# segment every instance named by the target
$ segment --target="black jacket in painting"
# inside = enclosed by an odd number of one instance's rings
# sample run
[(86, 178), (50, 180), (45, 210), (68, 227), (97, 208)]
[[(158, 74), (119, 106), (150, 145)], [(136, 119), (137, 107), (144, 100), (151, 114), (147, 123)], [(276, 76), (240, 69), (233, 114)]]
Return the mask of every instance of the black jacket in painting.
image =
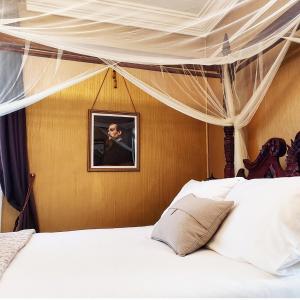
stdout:
[(118, 165), (129, 166), (133, 165), (133, 162), (132, 151), (130, 151), (128, 146), (124, 144), (121, 140), (115, 141), (116, 140), (111, 140), (106, 146), (103, 157), (103, 165)]

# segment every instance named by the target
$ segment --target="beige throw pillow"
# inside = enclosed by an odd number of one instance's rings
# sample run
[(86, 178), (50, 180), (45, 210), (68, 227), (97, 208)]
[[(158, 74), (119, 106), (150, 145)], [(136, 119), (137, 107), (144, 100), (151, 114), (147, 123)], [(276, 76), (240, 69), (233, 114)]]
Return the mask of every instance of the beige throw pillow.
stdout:
[(205, 245), (211, 238), (230, 211), (235, 202), (229, 201), (216, 201), (204, 198), (198, 198), (192, 194), (189, 194), (170, 206), (166, 212), (156, 224), (153, 230), (151, 238), (163, 242), (170, 246), (178, 255), (184, 256), (195, 251)]

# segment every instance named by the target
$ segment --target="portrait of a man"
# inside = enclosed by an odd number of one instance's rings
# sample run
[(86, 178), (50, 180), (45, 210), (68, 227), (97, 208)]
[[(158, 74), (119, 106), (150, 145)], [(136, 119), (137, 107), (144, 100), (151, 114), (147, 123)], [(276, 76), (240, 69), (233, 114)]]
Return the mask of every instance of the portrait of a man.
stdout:
[(90, 139), (89, 160), (89, 171), (127, 171), (138, 170), (138, 114), (132, 113), (122, 113), (98, 111), (90, 111), (89, 114)]

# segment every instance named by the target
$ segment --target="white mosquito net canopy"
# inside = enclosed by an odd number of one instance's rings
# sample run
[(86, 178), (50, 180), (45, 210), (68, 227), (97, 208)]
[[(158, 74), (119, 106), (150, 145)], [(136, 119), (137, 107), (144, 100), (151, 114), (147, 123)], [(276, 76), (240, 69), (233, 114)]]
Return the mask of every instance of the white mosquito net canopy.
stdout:
[[(294, 0), (150, 0), (2, 0), (0, 30), (3, 36), (0, 45), (1, 63), (0, 117), (32, 104), (55, 92), (86, 79), (111, 67), (132, 83), (165, 104), (185, 114), (208, 123), (223, 126), (235, 126), (235, 167), (237, 171), (242, 165), (242, 158), (247, 157), (242, 128), (248, 124), (258, 108), (282, 61), (291, 42), (299, 42), (300, 36), (297, 31), (300, 19), (300, 0)], [(97, 64), (75, 62), (65, 59), (70, 52), (97, 58)], [(37, 59), (31, 55), (45, 56), (42, 50), (37, 54), (35, 49), (36, 44), (42, 45), (42, 49), (53, 49), (51, 58)], [(23, 87), (16, 92), (16, 84), (22, 78), (24, 70), (39, 70), (30, 73)], [(23, 41), (22, 47), (12, 47), (11, 40)], [(67, 74), (61, 72), (66, 66), (70, 70)]]

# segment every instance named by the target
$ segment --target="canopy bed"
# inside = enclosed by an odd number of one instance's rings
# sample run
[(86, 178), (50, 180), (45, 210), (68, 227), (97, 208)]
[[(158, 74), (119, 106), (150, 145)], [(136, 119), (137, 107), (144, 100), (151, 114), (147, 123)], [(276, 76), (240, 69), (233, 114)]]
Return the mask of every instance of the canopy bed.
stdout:
[[(194, 118), (208, 123), (224, 127), (225, 135), (224, 141), (226, 162), (224, 176), (232, 178), (242, 166), (242, 159), (247, 157), (247, 152), (243, 129), (251, 120), (263, 99), (285, 56), (291, 42), (299, 42), (298, 32), (300, 5), (298, 0), (272, 1), (267, 0), (192, 1), (185, 3), (181, 1), (173, 1), (169, 3), (142, 1), (114, 1), (110, 3), (96, 0), (67, 1), (15, 0), (5, 1), (1, 4), (0, 49), (2, 72), (0, 110), (2, 132), (0, 136), (2, 144), (16, 145), (16, 139), (11, 136), (11, 132), (18, 132), (18, 140), (24, 138), (25, 119), (25, 111), (20, 110), (43, 99), (52, 94), (104, 71), (110, 68), (151, 96), (174, 109)], [(24, 205), (29, 184), (28, 177), (29, 169), (26, 165), (26, 150), (12, 151), (4, 146), (0, 148), (3, 173), (0, 179), (2, 189), (13, 207), (20, 211)], [(10, 159), (16, 162), (17, 170), (23, 169), (22, 176), (8, 167), (11, 163), (7, 151), (16, 153)], [(27, 219), (35, 219), (35, 208), (31, 194), (29, 204), (31, 208)], [(19, 191), (15, 193), (10, 186), (19, 186)], [(37, 62), (33, 56), (43, 57), (44, 60)], [(68, 74), (61, 72), (66, 65), (68, 69)], [(207, 166), (207, 178), (211, 174)], [(87, 62), (83, 66), (77, 62)], [(32, 72), (38, 66), (39, 71)], [(8, 67), (11, 71), (5, 72)], [(48, 79), (44, 80), (46, 73)]]
[[(0, 283), (0, 293), (1, 297), (117, 297), (275, 297), (300, 297), (300, 291), (299, 262), (295, 269), (296, 274), (287, 276), (278, 276), (265, 271), (252, 264), (226, 257), (212, 250), (213, 246), (208, 245), (208, 249), (201, 249), (185, 257), (176, 256), (171, 249), (164, 244), (150, 239), (152, 226), (131, 228), (86, 230), (67, 232), (33, 234), (24, 248), (19, 251), (2, 276)], [(258, 156), (253, 162), (245, 159), (245, 166), (249, 171), (248, 178), (274, 177), (281, 176), (300, 176), (300, 132), (288, 146), (282, 138), (272, 138), (263, 145)], [(283, 168), (278, 160), (285, 155), (287, 149), (286, 159), (287, 167)], [(262, 203), (271, 199), (259, 199)], [(216, 186), (212, 180), (211, 185), (216, 190)], [(300, 177), (292, 177), (297, 179), (298, 185)], [(270, 181), (274, 179), (257, 179)]]

